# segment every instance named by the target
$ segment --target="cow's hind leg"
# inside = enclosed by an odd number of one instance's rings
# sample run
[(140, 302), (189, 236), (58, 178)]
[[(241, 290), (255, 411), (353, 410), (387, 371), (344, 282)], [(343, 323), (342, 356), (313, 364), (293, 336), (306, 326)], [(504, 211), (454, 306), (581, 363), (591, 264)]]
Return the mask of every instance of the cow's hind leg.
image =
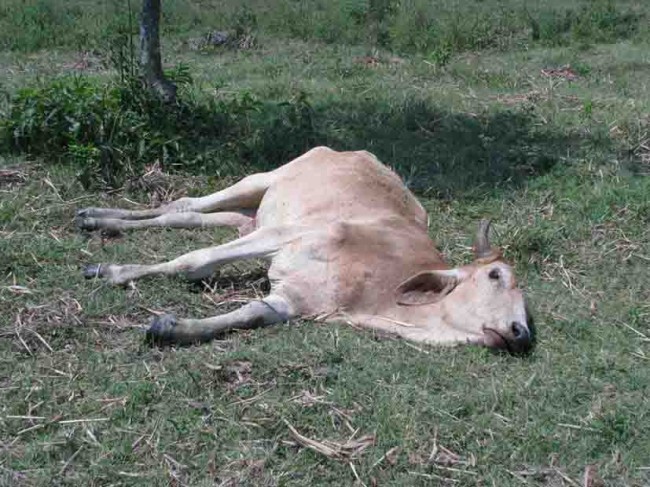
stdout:
[(113, 218), (80, 217), (77, 225), (84, 230), (96, 230), (100, 229), (120, 232), (121, 231), (154, 227), (183, 228), (202, 228), (222, 226), (229, 226), (237, 228), (241, 237), (254, 229), (255, 210), (243, 210), (235, 212), (203, 213), (192, 212), (174, 213), (167, 213), (154, 218), (139, 220), (129, 220)]
[(83, 270), (86, 278), (101, 277), (107, 278), (112, 284), (124, 284), (142, 277), (154, 275), (170, 275), (182, 273), (190, 280), (198, 280), (203, 279), (211, 275), (218, 266), (234, 261), (255, 258), (266, 258), (271, 256), (280, 249), (283, 244), (300, 235), (301, 229), (288, 227), (275, 227), (258, 229), (243, 237), (218, 246), (198, 250), (190, 252), (170, 261), (151, 265), (145, 265), (133, 264), (129, 265), (97, 264), (88, 266)]
[(87, 218), (102, 218), (134, 220), (155, 218), (168, 213), (188, 212), (205, 213), (224, 211), (238, 211), (244, 209), (256, 209), (267, 190), (277, 176), (272, 172), (252, 174), (233, 185), (215, 193), (201, 197), (193, 197), (183, 198), (156, 208), (143, 210), (128, 210), (116, 208), (86, 208), (78, 211), (77, 215), (80, 219)]
[(285, 321), (294, 316), (293, 308), (286, 299), (280, 296), (272, 294), (261, 300), (253, 301), (232, 312), (204, 319), (183, 319), (177, 318), (172, 315), (163, 315), (155, 318), (147, 332), (147, 338), (155, 344), (185, 344), (208, 341), (228, 331), (236, 329), (248, 329), (266, 326)]

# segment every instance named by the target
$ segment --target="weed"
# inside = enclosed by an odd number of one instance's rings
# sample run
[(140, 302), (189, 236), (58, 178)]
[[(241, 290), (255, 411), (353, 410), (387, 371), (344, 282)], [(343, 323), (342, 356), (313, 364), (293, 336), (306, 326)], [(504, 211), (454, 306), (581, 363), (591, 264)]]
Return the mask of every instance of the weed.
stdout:
[(152, 156), (161, 156), (173, 147), (174, 140), (160, 137), (160, 133), (148, 131), (146, 114), (134, 109), (124, 91), (116, 86), (102, 86), (80, 76), (61, 78), (43, 86), (20, 90), (11, 102), (7, 118), (1, 123), (4, 136), (11, 148), (35, 155), (47, 155), (55, 163), (70, 159), (78, 164), (82, 181), (87, 184), (98, 178), (109, 184), (119, 183), (126, 173), (131, 173), (148, 151)]
[(643, 15), (629, 11), (621, 10), (613, 0), (597, 0), (587, 5), (583, 5), (564, 11), (542, 11), (536, 19), (529, 14), (532, 39), (546, 44), (555, 45), (567, 44), (571, 42), (586, 43), (611, 42), (618, 39), (625, 39), (633, 36), (636, 32)]
[(244, 6), (234, 14), (231, 23), (237, 38), (243, 38), (252, 35), (256, 30), (258, 26), (258, 20), (257, 15), (249, 6)]

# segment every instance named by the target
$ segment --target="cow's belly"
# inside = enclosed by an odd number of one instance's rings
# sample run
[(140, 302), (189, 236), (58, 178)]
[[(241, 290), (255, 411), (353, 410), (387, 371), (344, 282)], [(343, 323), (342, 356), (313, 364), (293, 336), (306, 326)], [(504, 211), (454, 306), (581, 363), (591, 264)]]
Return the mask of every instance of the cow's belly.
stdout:
[(375, 313), (394, 298), (396, 286), (419, 270), (446, 267), (427, 235), (415, 224), (393, 217), (366, 221), (349, 221), (327, 224), (315, 231), (310, 231), (286, 244), (273, 258), (269, 273), (274, 292), (287, 298), (294, 306), (296, 313), (302, 315), (320, 315), (338, 312), (359, 313)]

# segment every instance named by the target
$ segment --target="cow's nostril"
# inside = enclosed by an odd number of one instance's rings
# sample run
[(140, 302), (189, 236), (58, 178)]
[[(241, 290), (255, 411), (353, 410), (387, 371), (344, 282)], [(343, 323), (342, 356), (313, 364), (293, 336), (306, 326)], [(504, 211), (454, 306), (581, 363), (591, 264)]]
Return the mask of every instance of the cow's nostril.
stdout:
[(511, 329), (515, 340), (523, 339), (527, 335), (527, 331), (525, 327), (521, 324), (518, 322), (513, 322), (511, 325)]

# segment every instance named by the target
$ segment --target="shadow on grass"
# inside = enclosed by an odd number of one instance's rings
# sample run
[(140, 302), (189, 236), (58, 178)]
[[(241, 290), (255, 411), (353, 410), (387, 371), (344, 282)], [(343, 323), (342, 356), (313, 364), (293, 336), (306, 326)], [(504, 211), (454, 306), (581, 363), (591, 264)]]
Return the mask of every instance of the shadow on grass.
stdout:
[[(203, 279), (199, 281), (189, 281), (187, 284), (189, 291), (198, 293), (203, 292), (215, 293), (225, 296), (234, 295), (251, 299), (259, 298), (260, 294), (265, 295), (270, 292), (271, 286), (267, 273), (269, 266), (260, 262), (258, 265), (241, 267), (235, 264), (231, 264), (231, 268), (224, 271), (220, 270), (208, 278)], [(236, 307), (241, 305), (241, 301)]]
[[(556, 128), (545, 125), (531, 112), (508, 110), (490, 112), (483, 114), (454, 113), (439, 109), (423, 101), (413, 101), (397, 106), (377, 101), (351, 102), (343, 102), (300, 109), (301, 117), (294, 117), (299, 123), (282, 123), (282, 116), (258, 120), (259, 124), (250, 119), (253, 137), (244, 142), (245, 149), (238, 152), (239, 162), (232, 165), (244, 164), (248, 171), (270, 170), (283, 164), (316, 145), (326, 145), (338, 150), (368, 150), (397, 171), (415, 192), (444, 197), (460, 194), (468, 195), (488, 192), (496, 188), (520, 185), (526, 179), (546, 173), (570, 150), (580, 147), (585, 142)], [(201, 170), (211, 170), (209, 163)], [(222, 166), (223, 159), (213, 161)]]
[(507, 185), (518, 185), (528, 178), (543, 174), (553, 167), (569, 146), (575, 145), (576, 141), (559, 132), (544, 128), (533, 114), (520, 111), (501, 111), (478, 115), (443, 111), (418, 101), (391, 108), (364, 102), (356, 106), (342, 105), (330, 107), (324, 114), (326, 143), (335, 148), (367, 149), (394, 168), (415, 191), (447, 196), (457, 192), (484, 191)]

